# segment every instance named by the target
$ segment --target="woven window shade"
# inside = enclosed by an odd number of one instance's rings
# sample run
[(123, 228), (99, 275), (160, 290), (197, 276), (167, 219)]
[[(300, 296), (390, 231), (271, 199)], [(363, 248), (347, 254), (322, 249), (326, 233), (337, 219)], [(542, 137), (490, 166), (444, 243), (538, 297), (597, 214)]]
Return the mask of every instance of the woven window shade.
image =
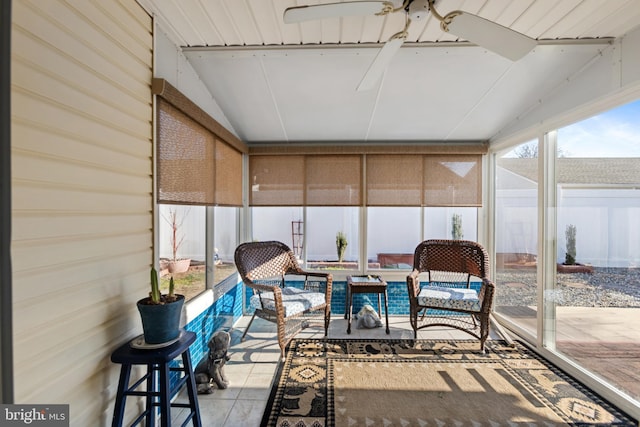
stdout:
[(305, 165), (306, 185), (306, 206), (359, 206), (362, 200), (361, 181), (361, 155), (314, 155), (306, 157)]
[(424, 159), (424, 169), (425, 173), (424, 184), (424, 206), (453, 206), (480, 207), (482, 204), (481, 155), (426, 155)]
[[(366, 156), (367, 206), (455, 206), (480, 207), (482, 202), (481, 154), (454, 155), (450, 154), (377, 154)], [(363, 197), (362, 180), (362, 155), (310, 155), (283, 155), (251, 155), (249, 160), (250, 186), (250, 206), (361, 206)]]
[(215, 144), (215, 201), (217, 206), (242, 206), (242, 153), (220, 140), (216, 139)]
[(250, 206), (304, 206), (304, 156), (293, 155), (295, 156), (250, 156), (249, 164)]
[(366, 185), (367, 197), (366, 202), (368, 206), (421, 206), (422, 201), (423, 167), (423, 158), (419, 155), (366, 155)]
[(167, 102), (158, 99), (158, 135), (157, 166), (158, 202), (163, 203), (209, 205), (215, 204), (214, 178), (215, 156), (214, 137), (208, 130)]

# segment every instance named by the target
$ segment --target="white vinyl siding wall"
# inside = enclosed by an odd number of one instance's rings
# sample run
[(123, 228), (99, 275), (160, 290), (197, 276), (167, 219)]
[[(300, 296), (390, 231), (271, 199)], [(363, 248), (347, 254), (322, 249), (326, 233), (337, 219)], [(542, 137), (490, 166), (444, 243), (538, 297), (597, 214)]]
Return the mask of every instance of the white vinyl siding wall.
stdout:
[(15, 403), (70, 404), (71, 426), (93, 426), (110, 424), (119, 368), (108, 359), (115, 348), (142, 331), (135, 303), (148, 293), (149, 269), (153, 260), (152, 99), (151, 91), (153, 48), (152, 20), (134, 0), (45, 0), (13, 0), (12, 37), (12, 236)]

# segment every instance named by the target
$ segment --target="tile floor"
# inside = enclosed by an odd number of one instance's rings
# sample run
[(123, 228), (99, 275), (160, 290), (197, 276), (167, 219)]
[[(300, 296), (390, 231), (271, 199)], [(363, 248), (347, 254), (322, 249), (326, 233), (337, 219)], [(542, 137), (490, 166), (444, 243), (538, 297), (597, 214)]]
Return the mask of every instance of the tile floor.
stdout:
[[(275, 325), (258, 318), (255, 319), (244, 342), (239, 341), (251, 317), (245, 317), (238, 322), (230, 332), (232, 336), (231, 348), (229, 352), (230, 359), (225, 366), (224, 371), (230, 383), (229, 387), (224, 390), (215, 389), (213, 393), (208, 395), (199, 395), (199, 404), (203, 427), (259, 427), (278, 364), (280, 352), (275, 336)], [(347, 322), (341, 315), (333, 315), (330, 323), (329, 338), (382, 338), (386, 337), (408, 339), (413, 338), (413, 332), (408, 322), (408, 316), (389, 316), (390, 335), (385, 335), (385, 328), (367, 329), (356, 329), (353, 322), (351, 335), (346, 334)], [(470, 339), (470, 336), (459, 331), (445, 328), (431, 328), (419, 332), (419, 338), (428, 339)], [(316, 328), (307, 328), (296, 336), (306, 338), (313, 337), (322, 338), (323, 330)], [(174, 410), (176, 418), (180, 420), (180, 413)], [(497, 338), (492, 331), (492, 338)]]

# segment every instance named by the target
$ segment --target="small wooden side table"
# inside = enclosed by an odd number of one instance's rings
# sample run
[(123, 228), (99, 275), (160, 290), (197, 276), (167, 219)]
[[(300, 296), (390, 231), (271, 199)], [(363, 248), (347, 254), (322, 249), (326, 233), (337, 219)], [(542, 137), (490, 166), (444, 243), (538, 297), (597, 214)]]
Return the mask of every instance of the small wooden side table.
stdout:
[(378, 294), (378, 313), (381, 317), (381, 294), (384, 294), (386, 329), (386, 334), (390, 333), (388, 318), (388, 307), (387, 284), (379, 275), (365, 275), (361, 276), (347, 276), (347, 293), (345, 301), (345, 316), (348, 320), (347, 334), (351, 334), (351, 323), (353, 303), (353, 293), (374, 293)]
[[(184, 330), (179, 339), (174, 343), (165, 347), (154, 349), (143, 349), (133, 348), (131, 344), (134, 340), (124, 344), (113, 352), (111, 356), (111, 361), (122, 365), (121, 369), (112, 422), (112, 427), (121, 427), (123, 421), (125, 406), (125, 401), (128, 396), (139, 396), (146, 397), (146, 409), (131, 425), (136, 425), (145, 420), (145, 425), (153, 427), (155, 423), (155, 408), (159, 407), (161, 416), (160, 423), (162, 427), (167, 427), (171, 425), (170, 407), (177, 407), (189, 408), (190, 412), (182, 426), (191, 420), (194, 427), (202, 427), (199, 410), (195, 380), (188, 347), (196, 340), (196, 333)], [(147, 365), (147, 373), (133, 384), (129, 386), (132, 365)], [(186, 385), (188, 394), (189, 403), (171, 403), (170, 398)], [(172, 390), (169, 384), (170, 372), (181, 372), (182, 376)], [(182, 357), (183, 367), (170, 367), (170, 362), (180, 356)], [(142, 384), (146, 384), (146, 390), (135, 391)]]

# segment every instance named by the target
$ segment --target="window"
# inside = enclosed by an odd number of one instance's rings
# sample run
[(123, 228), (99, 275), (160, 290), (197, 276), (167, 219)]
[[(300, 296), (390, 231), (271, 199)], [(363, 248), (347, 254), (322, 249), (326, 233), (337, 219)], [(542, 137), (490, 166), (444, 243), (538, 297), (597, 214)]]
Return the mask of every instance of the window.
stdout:
[(214, 207), (214, 252), (213, 257), (214, 269), (213, 267), (214, 275), (213, 285), (218, 284), (236, 272), (234, 257), (235, 249), (238, 245), (238, 234), (239, 228), (238, 221), (239, 209), (235, 207)]
[(377, 263), (379, 268), (388, 269), (409, 269), (413, 264), (413, 252), (421, 240), (421, 208), (417, 207), (368, 207), (367, 212), (367, 256), (369, 263)]
[[(208, 263), (213, 273), (212, 285), (216, 285), (235, 273), (234, 252), (237, 246), (238, 224), (238, 208), (232, 207), (214, 207), (174, 205), (159, 204), (159, 258), (161, 287), (164, 293), (168, 290), (170, 276), (174, 278), (176, 293), (185, 295), (187, 301), (205, 290), (207, 281), (206, 275)], [(209, 211), (213, 211), (214, 219), (214, 226), (212, 232), (214, 236), (214, 247), (208, 260), (206, 244), (207, 228), (207, 216)], [(178, 265), (174, 261), (174, 255)]]
[[(305, 240), (307, 265), (311, 269), (340, 269), (355, 270), (359, 269), (359, 207), (309, 207), (307, 211), (307, 225), (306, 230), (307, 236)], [(338, 233), (342, 233), (340, 241), (348, 243), (342, 254), (342, 259), (339, 259), (339, 250)]]
[[(247, 151), (247, 147), (212, 118), (164, 80), (154, 78), (153, 85), (154, 93), (159, 96), (157, 103), (156, 177), (159, 224), (158, 236), (159, 242), (158, 255), (163, 292), (168, 286), (170, 277), (174, 278), (177, 293), (185, 294), (187, 301), (205, 290), (208, 283), (214, 285), (222, 281), (235, 271), (233, 255), (237, 243), (238, 229), (238, 207), (242, 205), (242, 153)], [(208, 271), (214, 273), (213, 277), (206, 277)]]
[(158, 208), (159, 220), (159, 273), (162, 291), (166, 292), (169, 286), (169, 279), (173, 276), (175, 283), (175, 292), (184, 295), (187, 301), (206, 289), (205, 275), (206, 271), (206, 208), (202, 206), (192, 206), (159, 204)]
[[(640, 387), (637, 382), (616, 373), (624, 371), (624, 367), (640, 363), (639, 347), (640, 327), (637, 321), (640, 314), (640, 221), (640, 123), (640, 101), (637, 101), (557, 130), (556, 182), (557, 224), (556, 280), (546, 292), (545, 306), (555, 314), (546, 316), (555, 334), (548, 344), (636, 399), (640, 399)], [(597, 362), (606, 359), (606, 364)]]
[[(299, 206), (294, 206), (290, 207), (252, 207), (252, 240), (257, 241), (265, 241), (274, 240), (282, 242), (286, 244), (293, 249), (294, 245), (293, 239), (294, 235), (293, 231), (296, 223), (304, 221), (303, 208)], [(295, 253), (301, 259), (302, 253)]]
[[(538, 141), (530, 141), (496, 157), (496, 202), (495, 234), (497, 294), (495, 312), (532, 337), (532, 342), (540, 342), (545, 350), (556, 353), (578, 365), (634, 399), (640, 399), (640, 387), (626, 373), (629, 366), (640, 363), (638, 350), (640, 297), (638, 268), (640, 262), (640, 157), (640, 100), (545, 134), (545, 157), (538, 159)], [(549, 225), (549, 230), (538, 230), (538, 222)], [(549, 200), (548, 206), (538, 206), (538, 200)], [(539, 174), (539, 167), (549, 170), (549, 174)], [(538, 246), (543, 248), (542, 254), (537, 253)], [(544, 233), (543, 243), (537, 240)]]
[(496, 160), (495, 260), (496, 268), (495, 282), (500, 291), (495, 294), (494, 310), (508, 319), (534, 337), (537, 335), (537, 278), (538, 218), (538, 141), (534, 140), (520, 145), (505, 153), (498, 154)]
[[(287, 243), (308, 268), (349, 270), (410, 269), (413, 263), (413, 252), (425, 235), (431, 238), (450, 238), (456, 220), (457, 238), (477, 239), (477, 211), (482, 199), (481, 182), (482, 154), (487, 147), (475, 145), (456, 154), (442, 154), (442, 149), (435, 147), (418, 150), (414, 147), (401, 149), (392, 153), (378, 154), (373, 147), (370, 153), (336, 155), (287, 150), (268, 154), (252, 154), (249, 159), (249, 179), (251, 184), (252, 236), (254, 240), (277, 240)], [(341, 261), (337, 242), (340, 238), (347, 244)], [(366, 249), (362, 244), (362, 232), (366, 233)]]
[(477, 241), (478, 238), (477, 233), (478, 209), (474, 207), (432, 207), (424, 209), (424, 240), (429, 239), (452, 239)]

